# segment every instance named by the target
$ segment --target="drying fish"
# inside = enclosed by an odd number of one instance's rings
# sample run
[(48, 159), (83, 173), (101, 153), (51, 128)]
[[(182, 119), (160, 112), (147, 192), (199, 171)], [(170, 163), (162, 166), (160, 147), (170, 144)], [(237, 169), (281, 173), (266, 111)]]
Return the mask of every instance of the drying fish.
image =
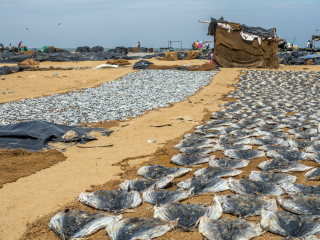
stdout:
[(229, 149), (244, 150), (251, 150), (252, 148), (253, 147), (248, 145), (232, 144), (216, 144), (218, 145), (214, 145), (214, 149), (219, 151), (224, 151)]
[(178, 190), (172, 191), (164, 189), (160, 189), (158, 190), (150, 190), (143, 192), (143, 199), (144, 201), (153, 205), (162, 205), (167, 203), (176, 202), (186, 199), (193, 195), (193, 189), (185, 190), (187, 191)]
[(200, 176), (202, 175), (207, 177), (208, 178), (224, 177), (231, 176), (236, 176), (243, 172), (243, 171), (232, 168), (226, 167), (208, 167), (210, 168), (205, 168), (195, 171), (194, 175), (196, 176)]
[(320, 180), (320, 169), (316, 168), (314, 169), (313, 169), (307, 172), (305, 175), (308, 181), (311, 180)]
[(123, 190), (113, 191), (99, 190), (99, 191), (88, 193), (80, 193), (78, 201), (79, 201), (85, 204), (100, 210), (113, 212), (114, 211), (121, 211), (125, 209), (137, 207), (141, 204), (142, 200), (139, 193), (135, 191), (129, 192)]
[(193, 147), (206, 148), (214, 146), (210, 143), (214, 142), (214, 141), (204, 138), (196, 137), (198, 138), (188, 138), (184, 139), (174, 146), (174, 148), (179, 149), (179, 148), (188, 147)]
[(248, 160), (236, 159), (224, 158), (220, 158), (222, 159), (210, 160), (209, 162), (209, 166), (212, 167), (221, 167), (238, 168), (242, 168), (248, 166), (248, 165), (250, 161)]
[(247, 179), (237, 180), (230, 178), (229, 177), (228, 183), (231, 191), (240, 194), (248, 195), (249, 194), (254, 194), (261, 195), (259, 194), (266, 195), (279, 195), (283, 194), (283, 191), (280, 186), (274, 185), (273, 184), (254, 181)]
[(177, 186), (182, 189), (184, 190), (193, 189), (194, 195), (200, 195), (217, 192), (224, 191), (229, 189), (228, 181), (224, 179), (219, 178), (215, 178), (209, 179), (205, 176), (198, 176), (178, 183)]
[(141, 192), (150, 189), (160, 189), (166, 187), (169, 183), (173, 181), (174, 178), (172, 176), (168, 176), (157, 180), (140, 178), (133, 180), (127, 180), (119, 185), (119, 188), (123, 190), (130, 191), (136, 191)]
[(295, 196), (283, 196), (282, 198), (280, 195), (277, 199), (282, 208), (293, 213), (301, 215), (320, 215), (320, 201), (319, 197), (317, 197), (309, 195), (303, 196), (305, 195), (297, 195)]
[(286, 172), (300, 172), (308, 170), (314, 167), (311, 167), (307, 166), (300, 163), (287, 161), (288, 160), (277, 159), (273, 159), (275, 160), (270, 160), (262, 162), (258, 165), (259, 168), (264, 171)]
[(260, 221), (260, 224), (263, 229), (282, 236), (287, 237), (294, 237), (303, 238), (312, 235), (318, 234), (320, 231), (320, 216), (310, 215), (305, 216), (301, 215), (296, 215), (288, 212), (282, 211), (273, 211), (262, 209)]
[(221, 144), (230, 144), (239, 145), (250, 144), (250, 141), (252, 141), (248, 138), (243, 139), (239, 139), (239, 137), (237, 137), (230, 135), (225, 135), (221, 137), (220, 137), (218, 141), (220, 145)]
[(305, 148), (305, 151), (311, 153), (315, 153), (320, 152), (320, 145), (316, 144), (318, 145), (312, 145)]
[(289, 146), (287, 141), (283, 139), (279, 138), (253, 138), (250, 143), (253, 145), (261, 145), (259, 146), (266, 145), (276, 145), (285, 146)]
[(310, 141), (301, 140), (297, 138), (290, 138), (287, 140), (290, 146), (291, 147), (304, 148), (308, 147), (314, 144)]
[(154, 218), (159, 218), (163, 220), (172, 222), (178, 220), (177, 226), (185, 229), (189, 229), (194, 228), (197, 224), (200, 217), (205, 216), (210, 219), (214, 220), (220, 218), (222, 214), (222, 209), (220, 204), (215, 202), (212, 206), (205, 207), (204, 205), (196, 204), (190, 204), (184, 205), (180, 203), (171, 203), (160, 206), (159, 207), (155, 206), (154, 209)]
[(215, 151), (214, 148), (206, 148), (190, 147), (183, 147), (185, 148), (181, 148), (178, 150), (182, 153), (195, 154), (204, 154), (202, 155), (213, 153)]
[(294, 147), (279, 146), (275, 145), (262, 145), (264, 146), (260, 146), (258, 149), (258, 150), (269, 151), (273, 150), (280, 151), (289, 151), (293, 150), (298, 151), (298, 148)]
[(108, 225), (106, 228), (107, 233), (111, 240), (128, 240), (145, 239), (147, 240), (161, 236), (170, 231), (176, 226), (176, 222), (170, 222), (164, 221), (160, 219), (130, 218), (126, 218), (112, 225)]
[(50, 220), (49, 227), (51, 229), (63, 240), (76, 239), (84, 238), (100, 230), (101, 229), (113, 224), (122, 219), (122, 215), (115, 216), (100, 212), (97, 212), (90, 215), (87, 211), (79, 210), (70, 210), (68, 209), (64, 211), (57, 214)]
[(265, 155), (266, 154), (262, 151), (254, 150), (236, 150), (230, 149), (232, 150), (225, 150), (223, 154), (228, 157), (236, 159), (242, 159), (249, 160), (257, 158), (264, 157)]
[(139, 169), (137, 173), (139, 175), (145, 177), (143, 178), (152, 179), (159, 179), (163, 177), (170, 176), (174, 177), (178, 177), (182, 176), (187, 173), (193, 170), (190, 168), (183, 168), (179, 167), (169, 168), (162, 165), (155, 164), (155, 165), (144, 166)]
[(318, 163), (320, 163), (320, 153), (318, 152), (316, 153), (309, 154), (312, 156), (310, 156), (310, 160), (314, 161)]
[(265, 233), (261, 227), (259, 223), (251, 223), (246, 221), (242, 219), (238, 219), (231, 221), (228, 219), (223, 219), (213, 220), (206, 217), (201, 217), (199, 225), (199, 231), (206, 239), (213, 240), (237, 240), (235, 239), (248, 240), (257, 237)]
[(297, 195), (299, 194), (304, 195), (308, 195), (312, 194), (313, 195), (320, 196), (320, 185), (316, 186), (311, 186), (295, 183), (283, 183), (285, 184), (281, 185), (282, 189), (284, 190), (286, 194), (293, 195)]
[(179, 154), (172, 157), (170, 162), (182, 166), (192, 167), (190, 166), (197, 165), (202, 163), (206, 163), (215, 158), (215, 156), (211, 156), (200, 154), (191, 154), (181, 153), (183, 154)]
[(216, 201), (220, 203), (222, 207), (223, 211), (223, 212), (233, 214), (243, 218), (254, 216), (259, 216), (263, 207), (270, 210), (277, 210), (277, 204), (275, 199), (270, 197), (267, 197), (263, 196), (263, 197), (251, 195), (246, 196), (233, 194), (232, 195), (216, 196), (215, 197)]
[(283, 151), (272, 150), (267, 152), (267, 156), (271, 158), (279, 159), (283, 159), (289, 161), (299, 161), (303, 160), (310, 159), (313, 155), (309, 153), (305, 153), (298, 151), (293, 150)]
[(293, 183), (296, 181), (296, 177), (286, 173), (279, 173), (260, 171), (252, 171), (249, 176), (249, 179), (254, 181), (258, 181), (266, 183), (275, 184), (281, 184), (285, 182), (292, 183)]

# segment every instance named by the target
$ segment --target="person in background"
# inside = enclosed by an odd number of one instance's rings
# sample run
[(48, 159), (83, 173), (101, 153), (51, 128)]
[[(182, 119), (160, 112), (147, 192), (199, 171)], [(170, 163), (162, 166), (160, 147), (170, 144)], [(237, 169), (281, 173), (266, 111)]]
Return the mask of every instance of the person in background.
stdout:
[(199, 44), (198, 39), (195, 43), (196, 47), (197, 50), (199, 46)]
[(308, 48), (310, 48), (310, 40), (308, 40), (307, 47)]
[(0, 45), (0, 53), (3, 53), (4, 51), (4, 47), (2, 43)]
[(199, 43), (199, 50), (200, 48), (201, 50), (203, 45), (201, 40)]
[(214, 49), (212, 49), (210, 56), (210, 63), (213, 63), (213, 55)]
[(18, 51), (21, 51), (21, 46), (22, 42), (21, 40), (18, 44)]
[(207, 41), (205, 44), (205, 47), (208, 51), (210, 48), (209, 43)]
[(10, 53), (11, 51), (12, 53), (12, 46), (10, 42), (8, 49)]
[(138, 41), (138, 48), (140, 48), (140, 41)]
[(311, 40), (310, 42), (310, 48), (312, 49), (313, 48), (313, 44)]
[(196, 48), (195, 42), (193, 42), (192, 47), (194, 51)]

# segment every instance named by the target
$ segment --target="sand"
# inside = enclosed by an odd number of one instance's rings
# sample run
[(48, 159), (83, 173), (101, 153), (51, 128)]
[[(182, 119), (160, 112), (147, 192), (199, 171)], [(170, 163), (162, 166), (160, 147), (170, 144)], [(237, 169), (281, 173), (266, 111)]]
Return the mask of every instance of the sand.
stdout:
[[(101, 136), (97, 134), (99, 140), (86, 143), (93, 148), (80, 148), (76, 146), (69, 147), (64, 153), (66, 160), (28, 176), (21, 178), (15, 182), (5, 184), (0, 190), (0, 208), (0, 239), (18, 239), (25, 234), (23, 239), (58, 239), (53, 232), (47, 230), (48, 220), (56, 213), (68, 207), (85, 209), (91, 211), (95, 211), (77, 202), (77, 198), (81, 192), (102, 189), (114, 190), (123, 179), (134, 178), (138, 168), (146, 162), (160, 163), (170, 166), (169, 160), (173, 155), (177, 154), (177, 150), (173, 149), (173, 145), (182, 139), (183, 134), (194, 131), (194, 127), (207, 121), (212, 112), (220, 109), (219, 104), (233, 99), (227, 99), (226, 94), (234, 89), (228, 84), (235, 83), (241, 69), (223, 69), (213, 77), (212, 83), (201, 90), (186, 101), (174, 104), (169, 108), (164, 108), (148, 112), (142, 116), (123, 122), (114, 122), (104, 125), (118, 131), (112, 133), (110, 137)], [(86, 87), (92, 87), (105, 81), (111, 81), (117, 78), (103, 77), (109, 70), (94, 70), (89, 69), (72, 71), (78, 74), (78, 81), (88, 81)], [(33, 93), (31, 88), (26, 83), (24, 92), (12, 99), (28, 98), (37, 94), (51, 94), (55, 91), (63, 92), (81, 88), (75, 83), (69, 84), (61, 82), (60, 88), (55, 90), (46, 88), (39, 88), (37, 93)], [(171, 232), (158, 239), (203, 239), (199, 233)], [(191, 65), (207, 63), (208, 61), (193, 60), (189, 61), (169, 62), (160, 61), (151, 59), (156, 65), (182, 65), (186, 64)], [(127, 213), (123, 216), (151, 216), (153, 211), (148, 208), (152, 205), (143, 204), (137, 209), (135, 214)], [(96, 66), (100, 64), (96, 62), (80, 63), (41, 63), (40, 66), (65, 66)], [(184, 202), (211, 203), (213, 195), (189, 199)], [(246, 175), (265, 159), (258, 159), (246, 168)], [(88, 239), (109, 239), (102, 230), (101, 231)], [(24, 80), (17, 78), (22, 72), (5, 76), (16, 80), (16, 84), (22, 84)], [(307, 66), (283, 66), (282, 70), (302, 70)], [(191, 116), (192, 121), (171, 120), (179, 116)], [(118, 77), (125, 75), (130, 68), (119, 69)], [(280, 239), (282, 238), (271, 234), (267, 234), (260, 238)], [(308, 70), (320, 71), (320, 67), (314, 66), (308, 66)], [(171, 124), (171, 126), (156, 128), (150, 125), (164, 125)], [(112, 144), (111, 148), (102, 148), (98, 146)], [(150, 139), (155, 139), (157, 143), (146, 143)], [(175, 181), (191, 177), (191, 173)], [(302, 175), (297, 174), (301, 182), (305, 181)], [(92, 78), (99, 78), (99, 81), (88, 80)], [(100, 186), (92, 189), (95, 184)], [(15, 101), (10, 99), (1, 101)], [(311, 184), (318, 184), (317, 180)], [(132, 65), (136, 61), (130, 61)], [(48, 75), (53, 73), (48, 71)], [(316, 163), (310, 162), (311, 165)]]

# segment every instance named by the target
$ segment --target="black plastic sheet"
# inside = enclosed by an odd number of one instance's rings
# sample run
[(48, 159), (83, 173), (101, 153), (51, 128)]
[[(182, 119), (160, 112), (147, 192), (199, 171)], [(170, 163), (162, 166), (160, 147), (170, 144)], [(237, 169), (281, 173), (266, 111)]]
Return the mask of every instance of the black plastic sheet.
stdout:
[(77, 47), (76, 52), (90, 52), (90, 48), (88, 46), (85, 46), (81, 47)]
[(133, 69), (145, 69), (149, 67), (149, 65), (154, 64), (150, 62), (145, 60), (140, 60), (142, 61), (137, 62), (133, 65)]
[(16, 73), (23, 70), (27, 68), (27, 66), (11, 66), (13, 67), (3, 66), (5, 67), (0, 67), (0, 75), (4, 75), (14, 73)]
[(177, 52), (178, 59), (181, 60), (182, 60), (188, 56), (188, 53), (186, 52)]
[(100, 52), (104, 51), (104, 48), (101, 46), (94, 46), (96, 47), (92, 47), (90, 51), (93, 52)]
[[(95, 140), (97, 139), (89, 135), (92, 131), (96, 131), (100, 132), (105, 136), (109, 136), (112, 132), (112, 130), (101, 128), (87, 128), (70, 126), (62, 125), (40, 121), (31, 121), (29, 122), (24, 122), (2, 126), (0, 126), (0, 148), (6, 148), (17, 149), (22, 148), (31, 151), (40, 151), (44, 149), (49, 149), (48, 143), (53, 142), (75, 142), (83, 144), (87, 143), (89, 141)], [(62, 136), (71, 129), (77, 133), (79, 137), (71, 140), (63, 139)]]

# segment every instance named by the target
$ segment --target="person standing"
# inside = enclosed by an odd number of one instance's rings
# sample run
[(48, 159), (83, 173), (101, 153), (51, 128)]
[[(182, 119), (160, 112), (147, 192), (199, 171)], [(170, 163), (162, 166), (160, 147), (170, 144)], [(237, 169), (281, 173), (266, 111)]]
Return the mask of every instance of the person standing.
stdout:
[(212, 49), (210, 56), (210, 63), (212, 64), (213, 63), (213, 59), (214, 49)]
[(138, 48), (140, 48), (140, 41), (138, 41)]
[(12, 53), (12, 46), (10, 42), (8, 49), (10, 53), (11, 51)]
[(201, 50), (203, 45), (201, 40), (199, 43), (199, 50), (200, 48)]
[(22, 42), (21, 40), (18, 44), (18, 51), (21, 51), (21, 46)]
[(307, 47), (308, 48), (310, 48), (310, 40), (308, 40)]
[(312, 49), (313, 48), (313, 44), (311, 40), (310, 42), (310, 48)]
[(198, 39), (195, 43), (196, 47), (197, 50), (199, 46), (199, 44)]
[(4, 47), (2, 43), (0, 45), (0, 53), (3, 53), (4, 51)]

